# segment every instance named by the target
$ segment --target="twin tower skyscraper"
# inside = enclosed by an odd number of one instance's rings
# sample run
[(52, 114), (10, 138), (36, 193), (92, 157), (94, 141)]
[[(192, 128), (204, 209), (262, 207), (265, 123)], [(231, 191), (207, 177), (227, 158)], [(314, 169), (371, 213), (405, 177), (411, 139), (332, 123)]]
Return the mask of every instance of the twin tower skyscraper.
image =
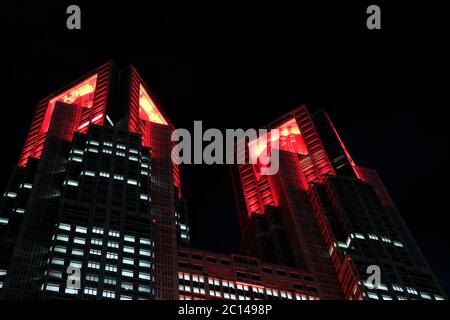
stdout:
[[(186, 200), (182, 198), (180, 168), (171, 159), (173, 126), (134, 67), (120, 70), (109, 62), (39, 102), (19, 160), (11, 175), (0, 203), (0, 299), (110, 299), (133, 300), (164, 299), (231, 299), (242, 300), (265, 299), (314, 300), (325, 299), (372, 299), (397, 300), (418, 299), (441, 300), (446, 298), (376, 172), (355, 164), (325, 111), (310, 113), (305, 106), (301, 106), (264, 127), (279, 130), (280, 171), (273, 175), (260, 175), (261, 165), (247, 163), (230, 166), (241, 230), (242, 245), (239, 254), (227, 255), (190, 248)], [(380, 282), (369, 281), (368, 269), (379, 273)], [(247, 160), (252, 149), (244, 145)]]

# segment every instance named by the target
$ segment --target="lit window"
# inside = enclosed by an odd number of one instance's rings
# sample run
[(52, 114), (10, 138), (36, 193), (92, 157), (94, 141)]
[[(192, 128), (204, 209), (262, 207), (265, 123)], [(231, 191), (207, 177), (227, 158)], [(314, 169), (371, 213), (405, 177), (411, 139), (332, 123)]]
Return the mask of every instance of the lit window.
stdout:
[(82, 262), (78, 261), (70, 261), (70, 264), (69, 265), (76, 268), (82, 268)]
[(74, 149), (73, 148), (72, 153), (82, 155), (85, 153), (81, 150), (79, 149)]
[(148, 177), (149, 173), (147, 170), (142, 170), (140, 171), (141, 175), (147, 175)]
[[(127, 290), (133, 290), (133, 284), (124, 282), (122, 282), (121, 287), (122, 289)], [(131, 276), (133, 276), (132, 274)]]
[(139, 292), (150, 293), (151, 293), (151, 288), (148, 286), (139, 285), (138, 290)]
[(67, 242), (69, 239), (70, 238), (66, 235), (57, 235), (57, 239), (56, 237), (57, 240)]
[(403, 292), (403, 290), (400, 286), (396, 285), (392, 285), (393, 290), (401, 292)]
[(64, 265), (64, 259), (57, 258), (53, 258), (52, 260), (52, 264), (57, 265)]
[(398, 247), (404, 247), (403, 244), (397, 241), (393, 241), (393, 244)]
[(48, 283), (46, 286), (46, 290), (49, 291), (55, 292), (59, 292), (59, 286), (58, 284), (54, 284)]
[(98, 227), (94, 227), (92, 230), (93, 233), (98, 234), (103, 234), (104, 232), (103, 228)]
[(71, 156), (69, 159), (70, 161), (81, 162), (84, 160), (80, 157), (76, 156)]
[(116, 279), (110, 277), (106, 277), (104, 280), (104, 283), (107, 284), (112, 285), (116, 285)]
[(397, 296), (397, 299), (400, 300), (407, 300), (407, 298), (402, 296)]
[(86, 280), (89, 281), (94, 282), (98, 282), (98, 278), (99, 280), (98, 276), (90, 274), (89, 274), (86, 276)]
[(105, 290), (104, 290), (102, 294), (103, 297), (108, 298), (115, 298), (115, 293), (113, 291)]
[(114, 145), (112, 143), (108, 141), (104, 141), (103, 144), (105, 146), (113, 147), (112, 146)]
[(70, 231), (71, 229), (71, 225), (67, 224), (60, 223), (58, 227), (59, 227), (59, 229)]
[(385, 300), (393, 300), (391, 296), (386, 295), (382, 295), (382, 299)]
[(118, 231), (110, 230), (108, 233), (109, 236), (115, 237), (119, 237), (120, 235), (120, 233)]
[(119, 243), (114, 241), (108, 241), (108, 242), (107, 246), (113, 248), (117, 248), (119, 247)]
[(147, 280), (151, 280), (151, 275), (147, 273), (145, 273), (139, 272), (139, 278), (142, 279)]
[(417, 289), (416, 291), (414, 288), (407, 287), (407, 289), (406, 287), (408, 293), (416, 295), (418, 295)]
[(48, 277), (51, 277), (61, 279), (62, 277), (62, 272), (53, 270), (51, 270), (48, 275), (50, 276)]
[(139, 152), (137, 149), (131, 148), (130, 147), (129, 152), (133, 154), (138, 154)]
[(137, 181), (133, 179), (128, 179), (127, 183), (131, 185), (137, 185)]
[(98, 245), (102, 245), (102, 240), (97, 238), (92, 238), (91, 240), (91, 244)]
[(151, 268), (151, 264), (150, 262), (141, 260), (140, 262), (139, 260), (139, 266), (143, 268), (147, 268), (149, 269)]
[(116, 155), (121, 157), (125, 157), (125, 153), (121, 151), (116, 151), (115, 155), (116, 153)]
[(134, 161), (138, 161), (138, 158), (135, 156), (129, 156), (129, 160)]
[(111, 259), (116, 260), (118, 259), (118, 255), (117, 253), (107, 252), (107, 256), (106, 254), (107, 259)]
[(87, 142), (91, 145), (98, 146), (99, 146), (99, 142), (94, 140), (91, 140)]
[(110, 149), (105, 148), (101, 150), (103, 151), (101, 152), (108, 154), (112, 154), (112, 150)]
[(14, 198), (17, 197), (17, 193), (13, 192), (8, 192), (4, 194), (6, 197)]
[(146, 194), (140, 194), (140, 199), (143, 200), (148, 200), (148, 195)]
[(420, 295), (422, 298), (429, 300), (431, 300), (431, 296), (429, 294), (421, 292)]
[(141, 238), (139, 242), (142, 244), (147, 245), (151, 245), (151, 240), (145, 238)]
[(144, 249), (140, 249), (139, 252), (140, 255), (145, 256), (151, 256), (151, 251), (149, 250)]
[(62, 246), (55, 246), (54, 250), (55, 252), (66, 253), (66, 247)]
[(365, 239), (365, 238), (362, 234), (358, 233), (356, 233), (354, 234), (356, 238), (361, 239)]
[(90, 287), (86, 287), (84, 290), (84, 294), (91, 295), (97, 295), (97, 289), (95, 288)]
[(86, 150), (89, 152), (96, 153), (98, 153), (98, 149), (97, 148), (90, 147)]
[(373, 293), (368, 293), (368, 297), (371, 299), (379, 300), (379, 298), (377, 294)]
[(95, 269), (100, 269), (100, 263), (94, 262), (88, 262), (88, 268)]
[(0, 218), (0, 223), (1, 225), (5, 225), (8, 224), (9, 220), (6, 218)]
[(435, 300), (445, 300), (442, 296), (436, 295), (434, 295)]
[(108, 264), (105, 266), (105, 269), (106, 271), (117, 272), (117, 266)]
[(84, 245), (85, 243), (85, 239), (77, 237), (74, 238), (74, 243), (79, 244), (80, 244)]
[(123, 295), (121, 295), (120, 298), (120, 300), (132, 300), (132, 297)]
[(125, 241), (131, 242), (135, 242), (135, 237), (133, 236), (125, 235), (124, 238)]
[(72, 249), (72, 255), (81, 256), (83, 256), (84, 253), (83, 250), (77, 249)]
[(21, 187), (27, 189), (32, 189), (32, 184), (28, 183), (23, 183), (25, 184), (21, 184)]
[(124, 177), (122, 175), (118, 174), (114, 174), (114, 179), (119, 180), (124, 180)]
[(122, 260), (124, 264), (133, 265), (134, 265), (134, 259), (128, 258), (123, 258), (123, 260)]
[(99, 255), (101, 255), (101, 251), (100, 250), (90, 249), (90, 251), (89, 251), (91, 255), (101, 256)]
[(124, 245), (123, 251), (129, 253), (134, 253), (134, 249), (133, 247), (125, 246)]
[(119, 144), (116, 146), (118, 150), (119, 149), (125, 150), (126, 148), (126, 146), (121, 144)]
[(100, 174), (101, 177), (104, 177), (109, 178), (110, 174), (107, 172), (101, 171)]
[(122, 272), (122, 276), (131, 277), (135, 276), (134, 275), (133, 271), (131, 270), (123, 269)]
[(81, 233), (86, 234), (87, 232), (87, 228), (85, 227), (77, 226), (75, 231), (79, 233)]
[(78, 181), (74, 180), (66, 180), (65, 182), (64, 180), (64, 185), (74, 186), (78, 186), (79, 185)]
[(141, 163), (141, 167), (144, 168), (148, 168), (148, 164), (146, 163)]

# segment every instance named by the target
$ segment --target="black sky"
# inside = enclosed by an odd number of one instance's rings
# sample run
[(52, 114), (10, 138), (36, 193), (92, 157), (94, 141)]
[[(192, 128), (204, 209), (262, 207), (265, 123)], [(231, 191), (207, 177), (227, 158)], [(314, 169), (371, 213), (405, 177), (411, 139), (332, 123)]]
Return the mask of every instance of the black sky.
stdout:
[[(203, 120), (204, 127), (229, 128), (259, 127), (304, 102), (313, 110), (321, 108), (327, 109), (356, 163), (378, 170), (418, 243), (444, 287), (450, 293), (449, 224), (449, 183), (447, 130), (449, 122), (449, 54), (445, 10), (434, 3), (413, 4), (408, 1), (375, 2), (382, 8), (382, 30), (370, 31), (365, 28), (366, 6), (374, 2), (322, 1), (256, 1), (247, 3), (203, 1), (179, 2), (128, 1), (113, 5), (110, 1), (25, 1), (2, 4), (0, 28), (3, 58), (1, 95), (2, 100), (0, 133), (3, 165), (0, 169), (0, 181), (3, 188), (12, 168), (16, 162), (38, 100), (111, 58), (120, 66), (135, 65), (175, 125), (190, 128), (194, 120)], [(230, 252), (238, 250), (239, 232), (228, 170), (225, 166), (192, 166), (183, 168), (183, 191), (189, 201), (194, 245), (201, 248)], [(82, 31), (69, 31), (66, 27), (66, 7), (71, 4), (79, 4), (82, 11)]]

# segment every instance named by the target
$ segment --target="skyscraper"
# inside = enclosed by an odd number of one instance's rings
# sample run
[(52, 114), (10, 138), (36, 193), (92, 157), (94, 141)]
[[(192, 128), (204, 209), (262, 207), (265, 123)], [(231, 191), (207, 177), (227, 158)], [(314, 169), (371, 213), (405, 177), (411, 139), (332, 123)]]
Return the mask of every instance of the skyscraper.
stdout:
[[(242, 253), (275, 263), (287, 264), (314, 275), (327, 298), (333, 298), (340, 290), (346, 299), (434, 299), (439, 300), (444, 298), (444, 294), (397, 210), (376, 171), (360, 167), (355, 164), (328, 116), (323, 110), (310, 114), (305, 106), (301, 106), (268, 125), (267, 129), (279, 129), (280, 171), (272, 176), (259, 175), (260, 164), (243, 164), (234, 167), (233, 177), (242, 233)], [(381, 281), (377, 286), (368, 279), (374, 267), (380, 269)], [(247, 158), (251, 149), (246, 146)]]
[(178, 167), (174, 166), (170, 158), (172, 125), (159, 109), (150, 92), (134, 68), (129, 67), (119, 71), (111, 61), (39, 102), (17, 166), (14, 170), (1, 203), (0, 230), (0, 298), (5, 299), (32, 299), (36, 298), (81, 299), (111, 298), (116, 299), (171, 299), (176, 288), (176, 281), (173, 276), (177, 238), (175, 210), (180, 194)]

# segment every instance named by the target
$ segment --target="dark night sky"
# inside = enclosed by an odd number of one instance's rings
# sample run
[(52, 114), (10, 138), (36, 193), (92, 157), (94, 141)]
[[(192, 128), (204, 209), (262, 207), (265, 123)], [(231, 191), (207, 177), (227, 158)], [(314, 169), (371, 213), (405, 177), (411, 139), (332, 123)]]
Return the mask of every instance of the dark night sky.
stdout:
[[(127, 1), (113, 6), (109, 1), (84, 2), (76, 1), (40, 1), (2, 4), (0, 27), (3, 59), (1, 94), (2, 98), (0, 135), (3, 165), (0, 169), (0, 185), (4, 187), (12, 167), (16, 162), (37, 101), (111, 58), (120, 66), (135, 65), (176, 127), (190, 128), (194, 120), (203, 120), (204, 127), (235, 128), (257, 127), (305, 102), (311, 110), (322, 108), (327, 109), (356, 163), (378, 170), (418, 243), (447, 292), (450, 292), (449, 226), (447, 216), (449, 212), (449, 178), (446, 131), (449, 123), (449, 51), (445, 44), (449, 37), (445, 32), (445, 9), (430, 4), (414, 5), (408, 1), (386, 4), (376, 1), (382, 8), (382, 31), (370, 31), (365, 28), (367, 2), (334, 1), (330, 4), (319, 1), (256, 1), (245, 5), (225, 1), (220, 4), (210, 0), (179, 4), (175, 2)], [(238, 250), (239, 232), (228, 169), (224, 166), (190, 166), (183, 168), (183, 191), (189, 202), (194, 245), (201, 248), (230, 252)], [(79, 3), (82, 11), (82, 31), (70, 31), (65, 28), (66, 6)]]

